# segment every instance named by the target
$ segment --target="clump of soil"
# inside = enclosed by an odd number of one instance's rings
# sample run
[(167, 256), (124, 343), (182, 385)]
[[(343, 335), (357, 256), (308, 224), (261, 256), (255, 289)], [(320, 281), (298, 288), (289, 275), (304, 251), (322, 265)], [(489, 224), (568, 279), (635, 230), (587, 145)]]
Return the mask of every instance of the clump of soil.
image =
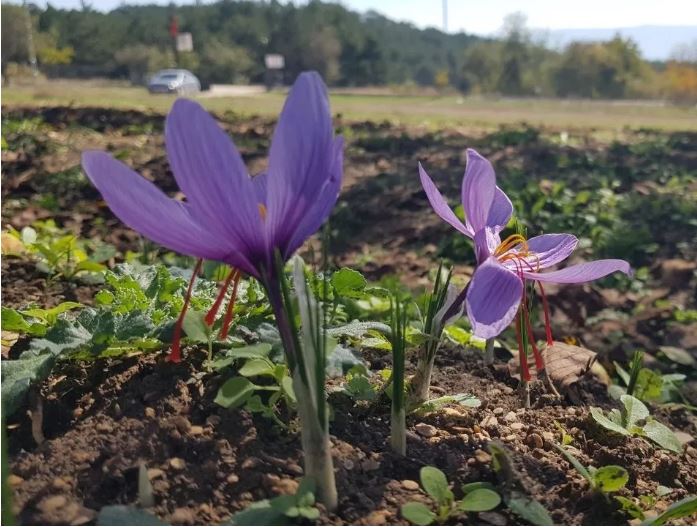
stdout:
[[(256, 500), (294, 492), (302, 475), (302, 459), (298, 436), (278, 429), (269, 421), (240, 410), (226, 410), (213, 403), (222, 375), (201, 373), (202, 352), (191, 350), (185, 362), (175, 365), (152, 355), (79, 364), (65, 362), (43, 385), (46, 442), (35, 447), (26, 418), (17, 415), (10, 423), (11, 471), (16, 513), (23, 524), (77, 524), (94, 522), (100, 507), (116, 504), (137, 504), (138, 468), (144, 464), (154, 490), (155, 504), (149, 511), (174, 524), (218, 524)], [(573, 437), (580, 461), (587, 465), (620, 464), (629, 471), (630, 481), (622, 496), (654, 495), (659, 484), (673, 489), (656, 507), (663, 506), (697, 490), (697, 450), (690, 445), (682, 455), (666, 452), (639, 438), (610, 437), (591, 420), (586, 407), (576, 407), (535, 394), (540, 406), (527, 410), (519, 409), (518, 394), (505, 366), (486, 368), (477, 354), (452, 349), (441, 352), (434, 379), (433, 394), (469, 392), (483, 401), (478, 410), (452, 406), (427, 415), (408, 417), (408, 457), (398, 457), (389, 450), (389, 404), (356, 404), (340, 391), (329, 397), (335, 411), (331, 431), (340, 502), (336, 513), (323, 513), (319, 522), (333, 524), (404, 524), (399, 509), (405, 501), (428, 501), (416, 484), (421, 466), (434, 465), (446, 472), (457, 496), (462, 483), (481, 481), (497, 483), (486, 444), (499, 439), (509, 450), (523, 488), (548, 509), (555, 523), (576, 524), (618, 523), (627, 521), (614, 502), (589, 492), (585, 481), (551, 445), (561, 440), (558, 423)], [(495, 512), (457, 516), (452, 521), (465, 523), (516, 524), (522, 520), (501, 507)], [(595, 405), (610, 406), (604, 385), (589, 377), (581, 387)], [(694, 417), (678, 411), (667, 418), (694, 433)]]

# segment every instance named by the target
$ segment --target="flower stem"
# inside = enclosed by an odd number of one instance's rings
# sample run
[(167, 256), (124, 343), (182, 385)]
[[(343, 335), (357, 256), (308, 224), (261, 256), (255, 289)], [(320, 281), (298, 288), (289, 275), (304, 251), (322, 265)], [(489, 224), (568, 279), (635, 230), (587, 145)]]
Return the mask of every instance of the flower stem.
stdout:
[(486, 365), (493, 365), (495, 357), (494, 356), (494, 340), (495, 339), (491, 338), (486, 340), (485, 349), (485, 354), (484, 361)]

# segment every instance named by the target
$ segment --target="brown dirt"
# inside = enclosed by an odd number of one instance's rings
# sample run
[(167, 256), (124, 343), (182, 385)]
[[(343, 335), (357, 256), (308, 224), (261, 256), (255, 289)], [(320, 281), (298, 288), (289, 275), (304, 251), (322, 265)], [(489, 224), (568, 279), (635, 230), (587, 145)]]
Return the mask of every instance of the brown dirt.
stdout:
[[(137, 504), (137, 470), (142, 463), (149, 469), (156, 505), (150, 510), (167, 521), (186, 524), (219, 523), (254, 501), (293, 490), (302, 474), (299, 442), (296, 436), (279, 431), (267, 420), (255, 418), (243, 411), (222, 409), (212, 402), (222, 378), (218, 374), (200, 375), (201, 353), (191, 353), (185, 362), (176, 366), (149, 355), (118, 361), (63, 365), (43, 386), (46, 442), (34, 447), (27, 421), (20, 417), (10, 437), (15, 506), (22, 524), (54, 524), (91, 522), (101, 507), (113, 504)], [(419, 490), (407, 490), (402, 481), (417, 480), (420, 467), (434, 464), (445, 471), (457, 494), (460, 484), (475, 481), (497, 482), (485, 452), (488, 441), (499, 438), (509, 449), (524, 488), (549, 509), (556, 524), (598, 524), (627, 521), (613, 505), (588, 492), (586, 483), (549, 444), (559, 440), (558, 421), (573, 437), (582, 462), (595, 465), (620, 464), (630, 472), (630, 485), (620, 493), (628, 497), (654, 493), (658, 484), (674, 489), (666, 503), (697, 491), (697, 450), (690, 446), (682, 456), (662, 451), (640, 439), (609, 438), (590, 420), (587, 409), (553, 402), (534, 390), (542, 406), (525, 411), (518, 410), (518, 395), (504, 365), (491, 369), (483, 365), (477, 355), (452, 349), (441, 352), (434, 384), (434, 394), (468, 392), (481, 398), (483, 405), (478, 409), (449, 408), (429, 415), (408, 418), (408, 457), (396, 457), (388, 448), (389, 408), (386, 404), (355, 405), (340, 393), (330, 398), (337, 411), (331, 429), (340, 503), (337, 514), (322, 514), (322, 524), (404, 524), (398, 509), (407, 500), (428, 500)], [(520, 523), (518, 519), (502, 508), (494, 514), (454, 517), (453, 522)], [(591, 378), (582, 381), (590, 404), (610, 406), (605, 387)], [(695, 418), (680, 411), (665, 415), (666, 421), (695, 434)], [(432, 438), (419, 434), (423, 424), (434, 426)], [(384, 358), (375, 356), (373, 367), (379, 367)]]

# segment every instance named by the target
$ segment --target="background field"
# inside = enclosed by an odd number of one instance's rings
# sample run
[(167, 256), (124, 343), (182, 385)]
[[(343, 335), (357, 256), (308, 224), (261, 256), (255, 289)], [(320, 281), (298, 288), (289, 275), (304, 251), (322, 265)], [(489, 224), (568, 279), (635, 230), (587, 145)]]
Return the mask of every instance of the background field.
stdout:
[[(366, 95), (359, 91), (354, 94), (344, 89), (331, 94), (333, 112), (349, 119), (368, 119), (438, 126), (492, 128), (502, 124), (524, 122), (537, 126), (541, 125), (562, 129), (591, 129), (588, 131), (620, 132), (625, 128), (652, 128), (668, 130), (697, 130), (697, 106), (682, 107), (657, 101), (607, 101), (563, 99), (472, 97), (458, 95), (428, 96), (388, 95)], [(123, 109), (152, 110), (164, 113), (169, 109), (173, 100), (172, 96), (151, 95), (143, 88), (96, 81), (57, 81), (46, 83), (8, 87), (3, 90), (3, 104), (10, 105), (47, 106), (55, 105), (83, 106), (98, 106)], [(266, 116), (277, 115), (285, 95), (281, 92), (235, 97), (207, 97), (205, 91), (199, 98), (205, 107), (214, 112), (234, 111), (244, 115), (258, 114)]]

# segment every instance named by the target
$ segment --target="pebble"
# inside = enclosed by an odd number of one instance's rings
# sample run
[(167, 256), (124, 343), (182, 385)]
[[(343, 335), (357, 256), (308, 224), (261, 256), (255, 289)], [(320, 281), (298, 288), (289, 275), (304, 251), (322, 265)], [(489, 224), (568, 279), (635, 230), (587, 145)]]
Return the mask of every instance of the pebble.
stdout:
[(261, 460), (259, 458), (255, 457), (249, 457), (242, 462), (241, 467), (243, 470), (247, 470), (255, 468), (261, 464)]
[(186, 417), (182, 416), (177, 416), (171, 419), (171, 423), (182, 433), (189, 431), (191, 427), (191, 423)]
[(361, 468), (365, 471), (367, 472), (377, 470), (380, 466), (380, 464), (378, 460), (372, 458), (364, 460), (361, 464)]
[(14, 474), (10, 474), (7, 478), (7, 483), (11, 486), (16, 486), (21, 484), (24, 480), (24, 479), (19, 476)]
[(193, 436), (202, 435), (204, 431), (203, 427), (198, 425), (194, 425), (193, 427), (192, 425), (188, 431), (189, 435)]
[(502, 390), (504, 394), (510, 395), (511, 394), (514, 392), (514, 389), (508, 386), (504, 386)]
[(548, 431), (544, 431), (543, 433), (542, 431), (542, 436), (545, 442), (551, 444), (555, 442), (554, 434), (553, 433)]
[(191, 525), (194, 523), (195, 519), (193, 512), (187, 508), (176, 508), (172, 514), (170, 518), (171, 523), (178, 525)]
[(508, 422), (506, 423), (511, 423), (518, 422), (518, 418), (517, 414), (513, 411), (509, 411), (504, 417), (504, 421)]
[(493, 413), (496, 417), (497, 416), (503, 415), (504, 411), (505, 411), (504, 408), (500, 407), (496, 407), (495, 409), (494, 407)]
[(388, 522), (387, 518), (388, 516), (388, 512), (384, 510), (380, 510), (371, 512), (366, 519), (368, 525), (384, 525)]
[(146, 417), (151, 418), (155, 418), (156, 414), (154, 408), (150, 407), (145, 407), (145, 408), (144, 412)]
[(221, 417), (217, 415), (210, 415), (206, 420), (206, 424), (213, 427), (218, 426), (221, 422)]
[(415, 491), (419, 489), (419, 485), (416, 481), (412, 480), (403, 480), (401, 483), (403, 488), (407, 489), (405, 490)]
[(63, 495), (54, 495), (46, 498), (41, 501), (37, 506), (38, 509), (45, 513), (49, 513), (61, 508), (65, 506), (68, 502), (67, 498)]
[(566, 409), (566, 413), (569, 415), (576, 415), (576, 408), (574, 407), (569, 407)]
[(353, 461), (349, 459), (347, 459), (342, 462), (344, 468), (349, 471), (354, 470), (352, 469), (356, 466), (355, 465)]
[(515, 441), (517, 437), (515, 434), (511, 434), (504, 437), (504, 440), (510, 442)]
[(502, 392), (500, 389), (496, 388), (489, 390), (489, 395), (492, 396), (496, 396), (501, 394)]
[(297, 492), (299, 484), (295, 480), (288, 478), (280, 478), (279, 476), (272, 474), (267, 474), (262, 477), (262, 482), (266, 488), (275, 494), (293, 495)]
[(71, 488), (70, 484), (63, 479), (58, 477), (52, 481), (52, 487), (57, 490), (62, 491), (69, 491)]
[(290, 474), (298, 476), (303, 476), (304, 472), (302, 467), (296, 463), (292, 462), (289, 462), (285, 464), (284, 469), (288, 474)]
[(235, 474), (231, 474), (226, 478), (226, 482), (229, 484), (236, 484), (238, 481), (239, 483), (239, 476)]
[(678, 431), (674, 432), (675, 437), (676, 437), (682, 445), (686, 445), (694, 440), (693, 436), (688, 433), (682, 431)]
[(542, 448), (544, 444), (543, 439), (539, 434), (535, 433), (532, 433), (528, 435), (526, 439), (526, 443), (532, 448)]
[(521, 431), (525, 426), (523, 423), (519, 422), (514, 422), (516, 423), (511, 423), (509, 426), (512, 431)]
[(481, 433), (481, 427), (479, 425), (475, 424), (476, 425), (473, 425), (472, 429), (474, 433)]
[(147, 475), (149, 480), (154, 480), (163, 477), (165, 473), (164, 472), (163, 470), (157, 468), (147, 469)]
[(178, 470), (183, 470), (186, 466), (186, 462), (182, 459), (177, 457), (169, 459), (169, 464), (173, 469)]
[(484, 451), (480, 449), (479, 449), (474, 452), (474, 457), (477, 462), (481, 464), (489, 464), (491, 461), (491, 455)]
[(414, 427), (418, 434), (426, 438), (434, 437), (437, 433), (437, 429), (433, 426), (425, 423), (418, 423)]
[(98, 432), (105, 433), (109, 433), (113, 432), (113, 427), (110, 423), (104, 422), (100, 422), (95, 427)]
[(488, 415), (490, 416), (486, 416), (480, 423), (480, 426), (486, 428), (495, 427), (493, 426), (498, 426), (498, 420), (495, 416), (491, 415)]

